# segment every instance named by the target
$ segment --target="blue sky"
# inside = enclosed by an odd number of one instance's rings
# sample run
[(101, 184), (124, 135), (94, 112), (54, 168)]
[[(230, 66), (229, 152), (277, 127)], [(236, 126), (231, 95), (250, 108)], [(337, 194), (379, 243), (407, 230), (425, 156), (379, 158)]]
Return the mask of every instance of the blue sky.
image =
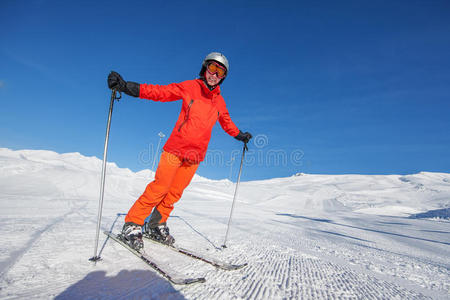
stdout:
[[(329, 174), (359, 173), (364, 174), (402, 174), (423, 171), (450, 172), (450, 1), (107, 1), (7, 1), (0, 2), (1, 41), (0, 46), (0, 146), (15, 149), (45, 149), (60, 152), (79, 152), (84, 155), (102, 157), (103, 146), (110, 93), (105, 83), (110, 70), (116, 70), (127, 80), (143, 83), (166, 84), (197, 78), (203, 56), (212, 51), (222, 51), (230, 60), (230, 73), (221, 88), (232, 118), (239, 128), (258, 137), (257, 144), (251, 144), (242, 179), (249, 180), (289, 176), (297, 172)], [(109, 160), (135, 171), (151, 167), (159, 132), (170, 133), (178, 116), (181, 102), (159, 103), (125, 96), (115, 106), (111, 129)], [(235, 178), (242, 145), (222, 131), (217, 123), (210, 144), (210, 156), (200, 167), (198, 173), (209, 178)], [(229, 163), (232, 155), (236, 158), (232, 170)]]

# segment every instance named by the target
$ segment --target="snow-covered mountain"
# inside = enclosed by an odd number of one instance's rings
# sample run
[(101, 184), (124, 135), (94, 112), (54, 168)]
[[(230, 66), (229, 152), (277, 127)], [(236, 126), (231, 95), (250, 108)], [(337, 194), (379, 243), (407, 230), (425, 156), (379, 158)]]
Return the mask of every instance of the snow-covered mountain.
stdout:
[[(95, 265), (87, 260), (93, 255), (100, 178), (101, 160), (95, 157), (85, 157), (78, 153), (59, 154), (54, 152), (29, 150), (14, 151), (0, 147), (0, 299), (45, 298), (72, 299), (119, 299), (123, 298), (164, 299), (387, 299), (449, 299), (450, 277), (450, 221), (450, 174), (424, 172), (412, 175), (320, 175), (298, 174), (291, 177), (241, 183), (227, 249), (221, 250), (235, 185), (227, 180), (216, 181), (196, 176), (177, 205), (168, 224), (178, 243), (209, 255), (233, 262), (249, 262), (247, 267), (237, 271), (224, 271), (153, 245), (149, 249), (161, 262), (177, 268), (180, 273), (205, 275), (206, 283), (189, 286), (173, 286), (121, 246), (101, 236), (100, 242), (102, 261)], [(119, 231), (123, 223), (123, 216), (154, 175), (151, 171), (133, 172), (108, 163), (102, 229)]]

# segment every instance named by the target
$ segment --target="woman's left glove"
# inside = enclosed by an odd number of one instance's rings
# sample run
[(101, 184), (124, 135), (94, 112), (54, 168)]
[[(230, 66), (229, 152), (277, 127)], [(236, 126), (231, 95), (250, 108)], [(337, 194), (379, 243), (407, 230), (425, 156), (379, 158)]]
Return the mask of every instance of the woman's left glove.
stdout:
[(249, 132), (245, 132), (245, 133), (241, 131), (239, 131), (239, 134), (234, 138), (245, 143), (248, 143), (252, 137), (252, 136)]
[(139, 97), (140, 89), (140, 84), (134, 82), (128, 81), (129, 82), (124, 81), (120, 74), (112, 70), (108, 76), (107, 83), (108, 81), (108, 87), (111, 89), (115, 89), (121, 92), (123, 92), (131, 96), (135, 97)]

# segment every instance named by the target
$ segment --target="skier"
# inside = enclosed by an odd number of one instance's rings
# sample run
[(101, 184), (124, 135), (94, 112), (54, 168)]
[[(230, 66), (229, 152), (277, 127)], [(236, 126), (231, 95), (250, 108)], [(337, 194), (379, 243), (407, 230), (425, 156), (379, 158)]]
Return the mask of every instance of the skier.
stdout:
[[(139, 250), (143, 247), (142, 234), (150, 238), (165, 244), (172, 245), (175, 240), (170, 234), (166, 222), (176, 202), (180, 199), (184, 190), (189, 184), (197, 169), (200, 162), (204, 160), (213, 127), (217, 120), (225, 131), (238, 140), (248, 143), (252, 136), (249, 132), (241, 132), (231, 119), (220, 91), (220, 87), (229, 72), (229, 62), (223, 54), (214, 51), (204, 58), (198, 79), (164, 85), (140, 84), (129, 81), (124, 81), (120, 75), (112, 70), (108, 77), (108, 86), (131, 96), (162, 102), (182, 100), (181, 112), (173, 130), (163, 149), (159, 164), (156, 171), (154, 180), (148, 184), (144, 192), (137, 200), (131, 208), (125, 218), (125, 223), (122, 230), (122, 237), (132, 248)], [(150, 214), (149, 222), (144, 222)]]

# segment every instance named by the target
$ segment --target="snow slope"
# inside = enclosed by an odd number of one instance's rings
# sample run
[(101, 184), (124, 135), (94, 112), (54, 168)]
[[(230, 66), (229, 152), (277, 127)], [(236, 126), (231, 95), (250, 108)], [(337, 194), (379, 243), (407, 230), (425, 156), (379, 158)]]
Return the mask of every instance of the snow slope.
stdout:
[[(173, 286), (121, 246), (101, 236), (100, 245), (103, 260), (95, 265), (87, 260), (93, 255), (101, 163), (96, 157), (85, 157), (77, 153), (60, 154), (49, 151), (15, 151), (0, 148), (0, 299), (162, 299), (450, 299), (450, 224), (449, 220), (450, 194), (450, 174), (424, 173), (404, 176), (396, 175), (301, 175), (292, 177), (242, 183), (227, 249), (221, 250), (235, 185), (227, 180), (215, 181), (197, 176), (185, 192), (169, 220), (170, 230), (181, 245), (235, 263), (249, 262), (249, 267), (236, 271), (223, 271), (206, 264), (166, 250), (156, 245), (145, 246), (159, 260), (177, 268), (181, 274), (205, 275), (207, 282), (190, 286)], [(108, 163), (102, 229), (119, 231), (123, 223), (123, 216), (154, 175), (149, 171), (133, 172)]]

